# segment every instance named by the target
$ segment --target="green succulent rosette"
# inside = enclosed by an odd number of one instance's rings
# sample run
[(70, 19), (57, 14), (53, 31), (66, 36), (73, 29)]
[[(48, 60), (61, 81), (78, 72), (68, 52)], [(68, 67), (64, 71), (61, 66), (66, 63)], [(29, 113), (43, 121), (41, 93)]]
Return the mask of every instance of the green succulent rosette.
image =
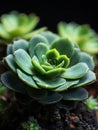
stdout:
[(29, 39), (35, 35), (36, 34), (41, 32), (47, 28), (42, 28), (34, 30), (37, 25), (39, 21), (39, 17), (32, 13), (33, 14), (29, 14), (27, 15), (23, 13), (19, 13), (14, 11), (8, 14), (3, 14), (0, 19), (0, 43), (3, 43), (8, 44), (8, 43), (13, 41), (14, 38), (20, 38)]
[(4, 59), (6, 63), (11, 70), (11, 71), (6, 72), (1, 75), (1, 79), (3, 84), (10, 89), (14, 90), (14, 91), (27, 94), (41, 103), (48, 104), (59, 102), (61, 100), (67, 100), (78, 101), (86, 99), (88, 95), (87, 91), (83, 88), (80, 87), (91, 83), (96, 80), (95, 74), (92, 72), (94, 68), (94, 63), (92, 57), (85, 53), (80, 51), (80, 50), (77, 45), (73, 44), (72, 42), (65, 38), (61, 38), (57, 35), (51, 32), (44, 32), (40, 34), (39, 34), (34, 37), (29, 41), (23, 40), (23, 39), (15, 41), (15, 43), (14, 44), (10, 44), (7, 49), (7, 53), (8, 55)]
[(81, 50), (86, 52), (90, 54), (98, 54), (98, 37), (94, 30), (90, 28), (91, 27), (85, 24), (81, 25), (80, 25), (73, 22), (69, 23), (64, 22), (60, 22), (58, 25), (58, 32), (60, 35), (61, 36), (67, 38), (68, 38), (78, 44)]

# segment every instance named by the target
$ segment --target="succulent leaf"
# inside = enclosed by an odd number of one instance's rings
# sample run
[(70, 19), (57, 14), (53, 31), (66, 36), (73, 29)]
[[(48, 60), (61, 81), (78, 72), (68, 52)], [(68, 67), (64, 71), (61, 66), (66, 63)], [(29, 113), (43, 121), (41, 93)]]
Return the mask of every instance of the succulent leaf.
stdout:
[(57, 49), (60, 54), (65, 55), (66, 55), (70, 58), (72, 55), (74, 51), (74, 47), (72, 43), (73, 42), (71, 42), (67, 39), (61, 39), (54, 41), (52, 44), (50, 49), (54, 49), (53, 48)]
[(22, 50), (28, 51), (28, 42), (26, 40), (20, 39), (21, 40), (14, 41), (14, 44), (12, 49), (14, 49), (12, 51), (14, 52), (19, 49), (24, 49)]
[(62, 74), (62, 77), (68, 79), (78, 79), (82, 77), (87, 73), (89, 69), (87, 65), (87, 64), (80, 62), (82, 63), (79, 63), (67, 69), (66, 68), (66, 72)]
[(16, 52), (15, 50), (14, 57), (16, 63), (22, 70), (28, 74), (32, 75), (33, 73), (33, 67), (31, 61), (31, 59), (27, 52), (22, 49), (18, 49)]
[(35, 46), (39, 43), (43, 42), (41, 43), (46, 43), (47, 46), (48, 42), (46, 38), (40, 35), (38, 35), (36, 36), (30, 40), (29, 45), (29, 52), (31, 57), (35, 56), (34, 55)]
[(50, 89), (52, 89), (62, 85), (67, 82), (66, 81), (66, 80), (62, 78), (58, 78), (47, 80), (49, 79), (43, 79), (37, 76), (33, 76), (33, 78), (38, 85), (43, 88)]
[(17, 65), (14, 60), (14, 56), (11, 54), (10, 54), (4, 59), (5, 61), (13, 72), (16, 72), (17, 66)]
[(96, 78), (95, 74), (91, 71), (89, 70), (87, 74), (83, 77), (80, 79), (79, 83), (75, 86), (73, 87), (78, 87), (88, 84), (93, 83), (96, 79)]
[(81, 53), (80, 54), (80, 58), (79, 62), (85, 62), (88, 66), (90, 69), (90, 70), (94, 70), (94, 65), (95, 67), (93, 60), (92, 56), (91, 56), (84, 52), (83, 52)]
[(21, 71), (22, 70), (17, 69), (17, 72), (20, 79), (26, 84), (34, 88), (39, 89), (39, 88), (35, 83), (32, 77), (32, 76), (26, 74)]
[(58, 102), (62, 99), (62, 95), (61, 95), (58, 93), (48, 93), (47, 95), (42, 97), (43, 98), (40, 98), (39, 102), (43, 104), (53, 104)]
[(6, 72), (3, 74), (1, 76), (2, 83), (6, 85), (5, 86), (12, 90), (17, 91), (15, 92), (26, 93), (26, 90), (27, 86), (22, 82), (21, 81), (18, 77), (16, 77), (18, 76), (13, 73), (9, 71), (7, 72)]
[(66, 91), (62, 93), (63, 95), (63, 100), (70, 100), (77, 101), (75, 100), (80, 101), (86, 99), (87, 99), (88, 95), (87, 89), (86, 91), (84, 88), (74, 88), (76, 89), (72, 89), (68, 91)]

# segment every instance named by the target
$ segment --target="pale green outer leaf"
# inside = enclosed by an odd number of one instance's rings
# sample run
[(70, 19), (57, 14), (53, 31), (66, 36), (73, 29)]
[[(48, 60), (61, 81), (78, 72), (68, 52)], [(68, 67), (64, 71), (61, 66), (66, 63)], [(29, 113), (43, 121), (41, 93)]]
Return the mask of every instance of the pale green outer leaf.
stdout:
[(14, 72), (16, 72), (17, 67), (18, 67), (14, 60), (14, 58), (12, 54), (9, 54), (9, 55), (4, 58), (6, 59), (4, 59), (8, 66), (9, 68), (10, 66), (10, 69)]
[(82, 86), (88, 84), (89, 84), (95, 81), (96, 79), (96, 78), (95, 74), (91, 71), (89, 69), (89, 72), (82, 78), (80, 80), (78, 84), (74, 86), (75, 87), (73, 88)]
[[(24, 14), (20, 14), (20, 17), (18, 16), (18, 23), (20, 27), (19, 29), (22, 30), (22, 33), (26, 34), (25, 33), (27, 33), (29, 32), (35, 28), (39, 21), (39, 17), (36, 16), (37, 15), (31, 14), (27, 16), (27, 15)], [(21, 16), (23, 19), (21, 19)], [(24, 18), (23, 18), (24, 17)], [(19, 19), (20, 18), (20, 19)]]
[(75, 48), (75, 50), (70, 60), (70, 62), (69, 67), (74, 65), (78, 63), (80, 58), (80, 50), (77, 48)]
[(31, 76), (26, 74), (21, 71), (22, 70), (17, 69), (18, 77), (26, 84), (34, 88), (39, 89), (39, 88), (35, 83), (32, 77)]
[(67, 79), (78, 79), (82, 77), (87, 73), (89, 69), (87, 65), (87, 64), (80, 62), (82, 63), (79, 63), (65, 70), (67, 71), (61, 75), (63, 76), (60, 76)]
[(2, 15), (1, 20), (4, 26), (8, 32), (10, 32), (16, 29), (17, 29), (18, 25), (18, 22), (17, 15), (16, 15), (13, 13), (12, 13), (8, 15), (6, 14)]
[(59, 39), (60, 38), (57, 34), (47, 31), (43, 32), (40, 34), (45, 37), (48, 41), (49, 45), (50, 44), (55, 40)]
[(74, 35), (77, 25), (76, 24), (72, 22), (68, 24), (69, 23), (63, 22), (59, 22), (57, 28), (58, 26), (58, 34), (59, 32), (60, 36), (65, 37), (71, 39), (73, 39)]
[(23, 35), (22, 38), (27, 39), (29, 39), (42, 32), (46, 30), (47, 28), (46, 27), (42, 27), (42, 28), (34, 30), (31, 32)]
[(60, 86), (66, 83), (66, 80), (62, 78), (58, 78), (52, 79), (48, 80), (50, 79), (44, 79), (46, 78), (42, 79), (41, 77), (33, 76), (34, 81), (35, 79), (36, 84), (38, 84), (41, 88), (48, 89), (52, 89)]
[(47, 95), (42, 97), (39, 101), (40, 103), (45, 104), (51, 104), (59, 102), (62, 98), (62, 95), (58, 93), (51, 93), (47, 94)]
[(60, 54), (63, 55), (67, 55), (67, 57), (71, 58), (72, 54), (73, 56), (74, 50), (74, 44), (72, 42), (65, 38), (61, 38), (61, 39), (54, 41), (51, 46), (50, 49), (54, 49), (53, 48), (57, 49)]
[(13, 53), (12, 49), (13, 45), (11, 44), (10, 43), (7, 47), (7, 55), (8, 55)]
[(88, 66), (90, 69), (90, 70), (94, 70), (94, 65), (95, 67), (94, 62), (92, 56), (91, 56), (88, 54), (84, 52), (81, 52), (80, 54), (80, 58), (79, 62), (85, 62)]
[(0, 37), (4, 38), (5, 39), (9, 39), (10, 37), (9, 33), (6, 31), (6, 27), (5, 29), (1, 23), (0, 26)]
[(26, 93), (26, 87), (27, 87), (24, 83), (19, 80), (18, 76), (13, 73), (9, 71), (4, 73), (1, 75), (1, 80), (4, 85), (8, 88), (17, 92)]
[(91, 54), (96, 54), (97, 53), (98, 55), (98, 39), (96, 39), (98, 38), (94, 39), (93, 38), (84, 44), (83, 45), (81, 49), (86, 52), (90, 53)]
[(80, 81), (78, 80), (67, 80), (65, 84), (60, 86), (57, 88), (53, 89), (53, 91), (60, 92), (66, 90), (71, 87), (75, 85)]
[(42, 56), (45, 55), (46, 51), (47, 53), (48, 48), (46, 44), (39, 42), (41, 43), (38, 43), (35, 47), (35, 48), (34, 52), (38, 59), (39, 59), (40, 63), (44, 61), (42, 61)]
[(43, 36), (39, 34), (38, 35), (32, 38), (29, 43), (29, 52), (31, 57), (35, 56), (34, 55), (35, 46), (39, 43), (41, 42), (46, 44), (47, 46), (49, 44), (46, 38)]
[(76, 89), (67, 90), (69, 91), (62, 92), (63, 98), (63, 100), (69, 100), (76, 101), (74, 100), (79, 101), (80, 101), (84, 100), (88, 98), (88, 93), (86, 89), (82, 88), (74, 88)]
[(26, 51), (28, 50), (28, 42), (26, 40), (22, 39), (19, 40), (15, 41), (14, 40), (13, 48), (13, 52), (19, 49), (22, 49)]
[(31, 62), (31, 59), (27, 52), (22, 49), (19, 49), (15, 51), (14, 54), (14, 58), (16, 63), (19, 67), (20, 68), (25, 72), (28, 74), (33, 75), (33, 66)]

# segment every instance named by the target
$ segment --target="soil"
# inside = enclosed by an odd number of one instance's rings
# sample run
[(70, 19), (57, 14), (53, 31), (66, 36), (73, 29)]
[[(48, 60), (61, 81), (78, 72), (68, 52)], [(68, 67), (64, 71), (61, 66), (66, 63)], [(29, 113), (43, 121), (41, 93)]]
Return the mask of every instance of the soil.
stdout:
[(21, 123), (28, 120), (28, 117), (34, 116), (35, 120), (36, 118), (40, 126), (40, 130), (98, 130), (98, 123), (96, 119), (95, 111), (89, 110), (88, 110), (82, 102), (79, 102), (76, 107), (70, 108), (69, 109), (65, 107), (66, 102), (61, 102), (61, 104), (47, 105), (42, 105), (35, 101), (33, 101), (29, 100), (28, 104), (25, 104), (26, 100), (28, 100), (29, 99), (24, 100), (24, 96), (25, 95), (19, 97), (19, 93), (18, 95), (18, 99), (20, 98), (23, 99), (21, 102), (21, 100), (17, 100), (14, 95), (15, 94), (10, 94), (11, 98), (11, 99), (15, 99), (13, 100), (9, 100), (9, 104), (8, 107), (4, 113), (1, 113), (0, 118), (0, 130), (23, 130), (21, 127)]

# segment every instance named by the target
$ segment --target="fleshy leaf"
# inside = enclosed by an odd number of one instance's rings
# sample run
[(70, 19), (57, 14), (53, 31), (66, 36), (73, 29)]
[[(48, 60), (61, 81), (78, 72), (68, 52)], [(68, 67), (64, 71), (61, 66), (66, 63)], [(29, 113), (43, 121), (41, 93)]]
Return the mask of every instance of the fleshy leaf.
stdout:
[(66, 90), (70, 87), (75, 85), (80, 81), (78, 80), (67, 80), (65, 84), (60, 86), (57, 88), (53, 89), (53, 91), (60, 92), (65, 90), (69, 91), (70, 90)]
[(75, 48), (75, 50), (70, 60), (70, 64), (69, 67), (70, 67), (78, 63), (80, 59), (80, 50), (77, 48)]
[(36, 55), (40, 62), (44, 62), (41, 60), (43, 60), (42, 58), (43, 54), (44, 56), (45, 54), (48, 49), (47, 45), (43, 43), (39, 42), (41, 43), (39, 43), (35, 46), (35, 50), (34, 51), (35, 55)]
[(48, 27), (44, 27), (37, 29), (32, 31), (32, 32), (25, 34), (22, 36), (21, 37), (25, 39), (29, 39), (42, 32), (46, 30), (47, 28)]
[(39, 88), (35, 83), (32, 77), (31, 76), (26, 74), (21, 71), (22, 70), (17, 69), (18, 77), (26, 84), (32, 87), (33, 88), (39, 89)]
[(13, 52), (19, 49), (22, 49), (26, 51), (28, 50), (28, 42), (26, 40), (20, 39), (21, 40), (14, 41), (13, 48)]
[(46, 44), (47, 46), (48, 44), (48, 43), (47, 39), (43, 36), (39, 34), (39, 35), (36, 36), (31, 39), (29, 43), (29, 52), (31, 57), (35, 56), (34, 55), (35, 46), (39, 43), (41, 42)]
[(63, 96), (58, 93), (53, 93), (52, 92), (48, 93), (45, 97), (44, 95), (39, 101), (40, 103), (45, 104), (51, 104), (59, 102), (62, 98), (62, 97)]
[(14, 58), (12, 54), (10, 54), (6, 57), (4, 58), (6, 59), (4, 59), (7, 64), (13, 72), (16, 72), (17, 66), (17, 65), (14, 60)]
[(15, 50), (14, 57), (16, 63), (19, 67), (20, 68), (25, 72), (28, 74), (33, 75), (33, 66), (31, 62), (31, 59), (27, 52), (22, 49), (18, 49), (16, 52)]
[(66, 69), (64, 68), (55, 68), (51, 70), (50, 70), (45, 73), (47, 77), (54, 77), (52, 76), (56, 77), (60, 75), (64, 72), (65, 72)]
[(1, 80), (4, 85), (10, 89), (16, 91), (17, 92), (26, 93), (26, 89), (27, 87), (24, 83), (19, 80), (18, 76), (13, 73), (9, 71), (4, 73), (1, 75)]
[(50, 42), (50, 44), (55, 40), (59, 39), (59, 36), (58, 35), (48, 31), (46, 32), (42, 32), (41, 35), (45, 37), (48, 41), (49, 44)]
[(49, 60), (52, 59), (50, 60), (54, 59), (52, 60), (56, 59), (56, 61), (59, 56), (59, 52), (55, 49), (52, 49), (48, 51), (47, 50), (46, 55), (47, 59)]
[(45, 71), (41, 65), (40, 65), (38, 60), (36, 56), (35, 55), (32, 59), (32, 65), (33, 65), (35, 70), (41, 74), (43, 74), (41, 75), (45, 74)]
[(27, 90), (28, 95), (36, 100), (38, 100), (45, 96), (46, 94), (47, 96), (47, 91), (42, 89), (36, 89), (29, 87)]
[(79, 63), (67, 69), (66, 68), (66, 72), (62, 74), (63, 79), (64, 78), (71, 79), (78, 79), (82, 77), (87, 73), (89, 69), (87, 65), (86, 64), (81, 62), (82, 63)]
[(80, 101), (84, 100), (88, 98), (88, 93), (86, 89), (82, 88), (74, 88), (76, 89), (72, 89), (67, 91), (62, 92), (63, 98), (63, 100), (69, 100), (76, 101)]
[(62, 85), (67, 82), (66, 81), (66, 80), (62, 78), (58, 78), (52, 79), (48, 80), (50, 79), (44, 79), (46, 78), (42, 79), (41, 77), (33, 76), (34, 81), (35, 79), (36, 84), (37, 84), (42, 88), (48, 89), (52, 89)]
[(54, 69), (53, 68), (53, 66), (41, 65), (44, 70), (47, 71)]
[(84, 52), (81, 52), (80, 54), (80, 58), (79, 62), (85, 62), (88, 66), (90, 69), (90, 70), (94, 70), (94, 64), (92, 56), (91, 56)]
[(95, 74), (91, 71), (90, 71), (82, 78), (81, 78), (78, 84), (74, 86), (75, 87), (73, 88), (82, 86), (88, 84), (89, 84), (95, 81), (96, 79), (96, 78)]
[(70, 63), (70, 59), (65, 55), (60, 55), (58, 59), (58, 63), (62, 63), (60, 62), (64, 61), (64, 65), (62, 67), (66, 68), (69, 64)]
[(57, 49), (60, 54), (62, 55), (66, 55), (70, 58), (72, 55), (74, 51), (74, 46), (72, 42), (67, 39), (63, 38), (60, 39), (53, 42), (50, 49), (54, 49), (53, 48)]
[(7, 40), (11, 37), (10, 36), (9, 34), (1, 23), (0, 24), (0, 37), (1, 37)]
[(7, 47), (7, 55), (8, 55), (13, 53), (12, 49), (13, 45), (11, 44), (10, 43)]

